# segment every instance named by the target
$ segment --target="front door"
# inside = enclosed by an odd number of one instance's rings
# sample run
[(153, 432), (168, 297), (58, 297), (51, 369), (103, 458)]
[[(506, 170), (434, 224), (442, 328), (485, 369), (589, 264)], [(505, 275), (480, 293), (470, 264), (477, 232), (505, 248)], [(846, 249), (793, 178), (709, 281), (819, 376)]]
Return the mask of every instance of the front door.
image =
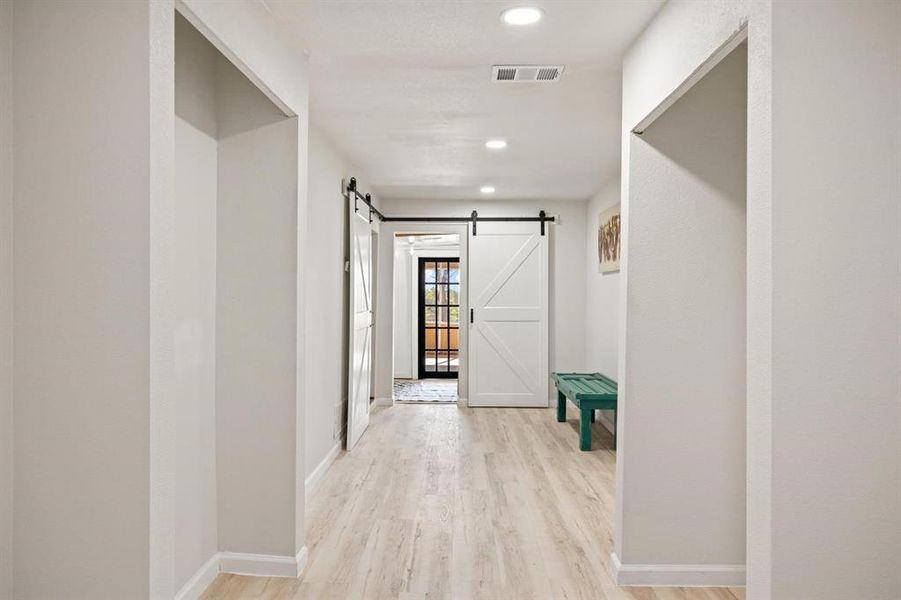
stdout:
[(459, 257), (433, 258), (419, 257), (419, 316), (418, 321), (419, 345), (418, 378), (457, 378), (459, 370), (460, 274)]

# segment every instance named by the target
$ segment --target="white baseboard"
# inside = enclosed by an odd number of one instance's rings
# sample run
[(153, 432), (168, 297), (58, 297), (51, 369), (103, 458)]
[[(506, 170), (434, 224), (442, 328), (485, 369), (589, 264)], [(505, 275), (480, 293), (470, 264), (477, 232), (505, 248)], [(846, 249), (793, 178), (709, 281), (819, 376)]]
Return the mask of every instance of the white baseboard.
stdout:
[(308, 560), (308, 549), (304, 545), (295, 557), (295, 561), (296, 565), (297, 573), (296, 577), (300, 577), (306, 567)]
[(216, 577), (219, 573), (219, 567), (220, 553), (215, 553), (188, 581), (175, 596), (175, 600), (195, 600), (199, 598)]
[(611, 570), (614, 580), (618, 586), (663, 586), (686, 587), (739, 587), (745, 585), (746, 575), (746, 565), (671, 565), (649, 564), (622, 564), (615, 552), (611, 554)]
[(389, 397), (375, 398), (375, 404), (381, 406), (394, 406), (394, 399)]
[(219, 573), (229, 573), (234, 574), (267, 577), (284, 577), (295, 578), (300, 576), (306, 566), (308, 558), (308, 549), (304, 546), (295, 557), (225, 552), (219, 552), (212, 556), (191, 578), (175, 596), (175, 600), (197, 600), (209, 586)]
[(220, 553), (220, 563), (219, 568), (220, 572), (244, 575), (268, 577), (286, 577), (295, 578), (299, 576), (306, 564), (307, 558), (307, 548), (303, 547), (296, 556), (285, 556), (224, 552)]
[(610, 411), (598, 410), (596, 418), (604, 427), (606, 429), (612, 434), (614, 434), (615, 428), (615, 424), (608, 416)]
[(314, 491), (318, 488), (326, 472), (342, 451), (343, 445), (343, 439), (339, 439), (335, 445), (331, 448), (327, 454), (311, 473), (305, 479), (305, 498), (309, 499)]

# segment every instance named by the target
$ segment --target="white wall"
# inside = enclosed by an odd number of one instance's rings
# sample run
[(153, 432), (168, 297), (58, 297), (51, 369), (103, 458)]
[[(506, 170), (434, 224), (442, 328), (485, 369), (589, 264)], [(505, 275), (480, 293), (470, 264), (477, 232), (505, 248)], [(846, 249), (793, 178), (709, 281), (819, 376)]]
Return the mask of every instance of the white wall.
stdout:
[[(307, 244), (312, 259), (307, 266), (310, 292), (306, 312), (308, 324), (307, 353), (305, 472), (308, 477), (341, 441), (346, 422), (347, 388), (347, 275), (344, 269), (347, 252), (347, 202), (343, 196), (342, 181), (360, 175), (334, 147), (330, 140), (316, 127), (311, 127), (309, 139), (309, 160), (310, 168), (308, 216), (311, 224)], [(365, 183), (359, 182), (359, 189), (366, 191)]]
[(222, 55), (186, 21), (178, 15), (175, 22), (175, 253), (178, 258), (174, 265), (176, 406), (175, 585), (178, 590), (218, 551), (217, 527), (215, 418), (216, 356), (216, 226), (218, 142), (216, 67)]
[(308, 257), (305, 243), (308, 233), (308, 159), (309, 87), (308, 60), (296, 42), (281, 26), (263, 4), (254, 2), (233, 2), (226, 0), (179, 0), (179, 11), (196, 27), (251, 81), (276, 105), (286, 114), (295, 115), (297, 144), (296, 151), (296, 281), (296, 336), (295, 368), (296, 386), (294, 462), (294, 543), (296, 551), (303, 549), (304, 531), (304, 486), (305, 443), (301, 440), (305, 432), (304, 395), (306, 376), (306, 333), (307, 267), (315, 258), (315, 254)]
[[(622, 105), (623, 131), (625, 136), (643, 119), (658, 107), (665, 106), (673, 99), (679, 96), (674, 94), (691, 76), (702, 74), (701, 66), (708, 57), (712, 55), (746, 24), (748, 19), (748, 0), (718, 0), (703, 2), (688, 0), (677, 0), (666, 3), (626, 53), (623, 63), (623, 101)], [(628, 174), (626, 156), (622, 165), (624, 179)]]
[[(365, 178), (336, 148), (321, 130), (312, 126), (309, 137), (309, 190), (307, 252), (311, 259), (306, 266), (310, 292), (306, 308), (308, 334), (305, 339), (306, 352), (305, 421), (305, 473), (308, 478), (342, 445), (347, 419), (347, 338), (348, 316), (347, 293), (348, 277), (344, 267), (348, 252), (347, 201), (343, 195), (342, 182), (356, 176), (360, 192), (367, 193)], [(378, 197), (372, 196), (374, 205), (378, 206)]]
[(640, 136), (632, 138), (630, 165), (628, 289), (626, 295), (626, 365), (620, 434), (622, 530), (617, 556), (627, 569), (633, 565), (734, 565), (742, 578), (745, 558), (745, 329), (746, 49), (742, 45), (675, 103)]
[(296, 553), (295, 524), (302, 515), (295, 514), (296, 477), (302, 467), (296, 465), (297, 421), (296, 325), (297, 305), (297, 186), (298, 148), (296, 119), (286, 117), (230, 63), (220, 60), (217, 71), (219, 131), (216, 290), (216, 414), (217, 488), (220, 550), (294, 557)]
[[(560, 223), (550, 226), (550, 318), (549, 329), (551, 341), (549, 363), (551, 371), (580, 370), (584, 363), (584, 335), (581, 319), (572, 319), (572, 314), (583, 315), (585, 310), (585, 202), (572, 201), (522, 202), (484, 200), (435, 202), (382, 199), (380, 209), (383, 213), (394, 216), (469, 216), (475, 207), (482, 216), (514, 216), (537, 215), (540, 208), (559, 217)], [(391, 398), (393, 381), (391, 341), (384, 336), (379, 341), (374, 353), (376, 373), (376, 397)], [(391, 239), (384, 235), (380, 249), (380, 262), (387, 255), (387, 263), (382, 263), (381, 273), (391, 273), (393, 279)], [(383, 310), (377, 315), (377, 326), (383, 331), (391, 331), (393, 326), (393, 311)], [(392, 298), (392, 286), (382, 277), (381, 301), (383, 306), (390, 305)], [(556, 399), (555, 391), (548, 389), (548, 397)]]
[(586, 266), (585, 337), (585, 363), (583, 368), (587, 371), (599, 371), (615, 379), (617, 376), (618, 348), (619, 296), (620, 272), (600, 273), (598, 267), (598, 214), (620, 203), (620, 181), (616, 179), (605, 186), (589, 200), (587, 205), (586, 226)]
[[(79, 2), (75, 3), (16, 2), (14, 14), (15, 183), (14, 334), (15, 486), (15, 592), (17, 598), (142, 598), (150, 596), (151, 502), (150, 328), (150, 213), (156, 164), (151, 162), (151, 53), (152, 14), (146, 3)], [(164, 94), (156, 99), (165, 107), (172, 97)]]
[[(302, 177), (297, 173), (306, 156), (297, 143), (306, 132), (300, 118), (287, 117), (271, 98), (287, 111), (291, 104), (275, 96), (268, 84), (222, 41), (247, 42), (231, 30), (217, 32), (209, 27), (227, 14), (225, 25), (241, 21), (244, 34), (258, 35), (262, 24), (251, 14), (233, 14), (234, 4), (209, 13), (208, 3), (200, 7), (206, 21), (184, 6), (187, 16), (207, 34), (209, 41), (179, 17), (176, 123), (177, 156), (175, 228), (176, 372), (178, 386), (175, 587), (180, 589), (218, 550), (292, 557), (303, 547), (303, 416), (299, 414), (303, 378), (297, 343), (302, 326), (297, 320), (300, 309), (297, 261), (300, 254), (298, 210)], [(255, 46), (250, 57), (268, 64)], [(243, 74), (251, 75), (271, 96), (265, 94)], [(223, 56), (212, 44), (229, 54), (237, 66)]]
[(773, 3), (769, 22), (755, 11), (751, 20), (760, 17), (761, 39), (768, 40), (750, 81), (761, 84), (755, 106), (772, 106), (769, 132), (753, 112), (748, 132), (759, 134), (751, 140), (750, 161), (754, 175), (748, 205), (768, 194), (772, 204), (761, 205), (757, 227), (772, 226), (769, 262), (771, 321), (770, 364), (749, 364), (749, 378), (759, 368), (769, 375), (769, 398), (755, 390), (749, 399), (753, 410), (769, 399), (770, 451), (756, 462), (757, 473), (769, 458), (770, 518), (751, 519), (752, 536), (769, 531), (771, 558), (768, 588), (753, 588), (754, 597), (839, 599), (849, 597), (887, 599), (901, 596), (901, 350), (901, 144), (901, 35), (901, 3), (844, 1), (821, 3), (814, 12), (794, 3)]
[[(179, 488), (176, 462), (177, 399), (187, 380), (176, 376), (176, 334), (176, 320), (194, 310), (197, 297), (179, 296), (174, 288), (191, 265), (177, 265), (184, 231), (179, 228), (203, 216), (175, 203), (173, 57), (174, 3), (167, 0), (148, 2), (17, 3), (14, 17), (14, 86), (3, 86), (3, 97), (16, 90), (15, 128), (26, 142), (1, 148), (15, 153), (15, 178), (24, 182), (15, 195), (15, 371), (14, 405), (17, 424), (15, 478), (15, 580), (17, 597), (95, 598), (99, 596), (172, 598), (176, 569), (174, 552)], [(307, 98), (306, 59), (260, 4), (182, 0), (179, 8), (285, 110), (298, 116), (291, 125), (294, 139), (306, 140)], [(291, 514), (281, 527), (293, 537), (290, 554), (303, 544), (303, 485), (300, 411), (293, 410), (293, 438), (286, 448), (293, 466), (286, 476)], [(293, 205), (302, 213), (306, 202), (306, 143), (284, 159), (292, 163)], [(304, 281), (299, 275), (284, 285), (294, 290), (293, 315), (302, 310)], [(301, 352), (283, 379), (304, 379)], [(295, 224), (290, 254), (298, 261), (302, 226)], [(296, 319), (295, 339), (303, 337), (303, 319)], [(302, 396), (295, 391), (292, 405), (299, 405)], [(9, 17), (9, 4), (4, 2), (2, 16)], [(2, 43), (11, 41), (5, 28)]]
[[(618, 178), (609, 182), (588, 201), (586, 209), (586, 269), (586, 292), (584, 326), (585, 346), (584, 363), (581, 370), (588, 372), (600, 372), (614, 379), (618, 378), (618, 367), (620, 280), (620, 272), (600, 273), (598, 267), (598, 217), (601, 212), (620, 203), (620, 182)], [(601, 423), (611, 432), (614, 427), (612, 411), (598, 411)]]
[[(649, 528), (635, 529), (635, 520), (642, 517), (636, 505), (643, 500), (629, 490), (630, 485), (649, 486), (659, 475), (628, 467), (632, 452), (628, 428), (630, 422), (632, 374), (628, 351), (631, 323), (643, 323), (644, 308), (643, 297), (632, 290), (632, 229), (645, 225), (632, 215), (631, 190), (637, 178), (631, 171), (633, 145), (642, 140), (631, 132), (641, 121), (671, 105), (692, 81), (703, 75), (705, 62), (739, 33), (747, 19), (747, 2), (698, 2), (674, 0), (665, 5), (627, 52), (623, 64), (622, 192), (623, 248), (620, 279), (619, 376), (620, 406), (618, 427), (620, 435), (617, 457), (617, 480), (615, 554), (625, 563), (632, 563), (633, 574), (619, 570), (618, 580), (654, 581), (665, 584), (682, 583), (708, 583), (725, 580), (740, 581), (743, 575), (740, 564), (718, 575), (683, 567), (679, 572), (658, 574), (629, 557), (633, 536), (639, 533), (640, 550), (645, 550)], [(635, 439), (640, 445), (634, 452), (640, 464), (658, 457), (672, 457), (674, 447), (661, 444), (652, 449), (654, 439)], [(664, 549), (678, 553), (677, 542), (685, 524), (682, 519), (674, 521), (679, 534), (669, 535), (670, 527), (654, 531)], [(652, 291), (651, 280), (656, 275), (672, 276), (653, 265), (654, 257), (647, 257), (641, 275), (644, 281), (642, 289)], [(652, 412), (645, 416), (645, 425), (667, 433), (672, 415), (667, 412), (659, 416)], [(691, 439), (697, 427), (693, 427), (678, 448)], [(653, 511), (649, 518), (659, 524), (658, 511)], [(691, 544), (683, 549), (685, 554), (697, 552)], [(649, 224), (660, 224), (651, 212)], [(739, 472), (727, 474), (732, 477), (744, 475), (740, 467)], [(668, 175), (678, 174), (678, 169), (670, 169)], [(734, 544), (742, 543), (737, 536)], [(649, 248), (640, 249), (647, 254)]]
[(394, 251), (394, 290), (393, 299), (394, 303), (393, 338), (394, 370), (393, 377), (398, 378), (417, 378), (417, 373), (414, 365), (413, 346), (413, 316), (417, 308), (413, 300), (414, 289), (413, 274), (413, 259), (408, 245), (401, 243), (396, 243)]
[[(899, 277), (898, 148), (895, 137), (879, 133), (899, 130), (898, 4), (894, 3), (852, 2), (820, 3), (815, 10), (793, 3), (695, 2), (674, 0), (667, 3), (624, 60), (623, 198), (629, 195), (629, 131), (654, 107), (660, 105), (748, 20), (749, 56), (748, 149), (748, 357), (747, 364), (748, 598), (895, 598), (901, 583), (896, 566), (901, 549), (898, 503), (901, 471), (899, 381)], [(630, 278), (628, 242), (623, 280)], [(622, 541), (621, 521), (617, 527), (617, 545)]]
[(12, 250), (13, 222), (13, 191), (12, 187), (13, 151), (13, 74), (12, 1), (2, 0), (0, 4), (0, 599), (6, 600), (12, 597), (12, 555), (13, 447), (13, 362), (13, 254)]

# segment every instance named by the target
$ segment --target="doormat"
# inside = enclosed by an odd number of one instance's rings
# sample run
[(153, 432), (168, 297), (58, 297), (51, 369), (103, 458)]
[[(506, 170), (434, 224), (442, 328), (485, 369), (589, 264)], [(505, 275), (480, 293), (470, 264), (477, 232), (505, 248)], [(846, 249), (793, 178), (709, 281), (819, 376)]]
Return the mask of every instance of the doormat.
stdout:
[(457, 387), (457, 380), (451, 379), (437, 379), (415, 380), (395, 379), (393, 389), (393, 393), (395, 401), (456, 403), (458, 398)]

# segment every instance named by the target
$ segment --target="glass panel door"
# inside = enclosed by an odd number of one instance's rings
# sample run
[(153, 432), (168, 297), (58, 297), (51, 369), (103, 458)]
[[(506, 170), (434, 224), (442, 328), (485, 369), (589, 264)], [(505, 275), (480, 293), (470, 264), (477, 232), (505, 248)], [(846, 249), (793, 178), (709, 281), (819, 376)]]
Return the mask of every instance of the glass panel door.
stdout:
[(430, 258), (419, 258), (419, 378), (457, 378), (459, 369), (459, 328), (460, 324), (459, 299), (460, 277), (458, 258)]

